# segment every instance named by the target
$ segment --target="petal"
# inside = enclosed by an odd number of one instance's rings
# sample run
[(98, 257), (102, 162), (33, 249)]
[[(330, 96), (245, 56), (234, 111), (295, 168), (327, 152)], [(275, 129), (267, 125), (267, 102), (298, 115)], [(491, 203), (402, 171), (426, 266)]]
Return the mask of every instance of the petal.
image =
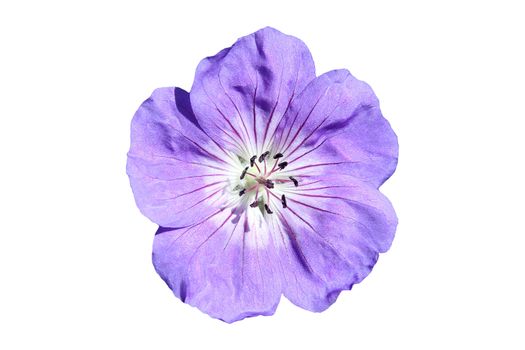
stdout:
[(262, 153), (270, 142), (276, 127), (292, 101), (315, 76), (314, 64), (311, 55), (304, 43), (298, 39), (268, 27), (240, 39), (230, 48), (222, 51), (216, 55), (205, 59), (199, 64), (191, 92), (191, 101), (197, 118), (201, 126), (209, 135), (239, 144), (235, 147), (228, 145), (234, 151), (245, 156)]
[(310, 185), (291, 189), (286, 192), (288, 207), (277, 212), (283, 224), (281, 233), (285, 242), (286, 250), (281, 251), (281, 260), (285, 263), (284, 294), (293, 303), (303, 308), (313, 311), (323, 311), (334, 302), (341, 291), (351, 289), (354, 284), (359, 282), (369, 274), (377, 260), (378, 254), (386, 251), (390, 247), (397, 224), (397, 218), (389, 201), (374, 186), (345, 175), (336, 177), (315, 177)]
[(268, 240), (270, 236), (260, 221), (255, 223), (255, 217), (246, 217), (252, 213), (227, 209), (197, 225), (184, 229), (168, 230), (160, 228), (155, 237), (153, 248), (153, 263), (158, 273), (173, 291), (176, 296), (186, 303), (196, 307), (213, 317), (228, 322), (233, 322), (251, 316), (273, 314), (279, 302), (282, 288), (277, 262), (278, 257), (272, 243)]
[(133, 119), (131, 127), (131, 143), (128, 155), (127, 170), (137, 205), (143, 214), (159, 225), (170, 227), (183, 227), (199, 221), (214, 212), (218, 208), (209, 204), (220, 202), (223, 198), (231, 173), (228, 154), (200, 129), (192, 112), (188, 93), (178, 88), (162, 88), (154, 91), (151, 97), (140, 106)]
[[(301, 94), (293, 102), (278, 128), (274, 149), (284, 154), (289, 163), (288, 173), (293, 174), (296, 168), (308, 169), (308, 173), (320, 174), (325, 172), (348, 174), (370, 183), (377, 188), (393, 174), (397, 164), (398, 146), (397, 137), (381, 113), (378, 100), (370, 87), (365, 83), (356, 79), (347, 70), (335, 70), (322, 75), (309, 84)], [(328, 169), (323, 164), (331, 165)]]

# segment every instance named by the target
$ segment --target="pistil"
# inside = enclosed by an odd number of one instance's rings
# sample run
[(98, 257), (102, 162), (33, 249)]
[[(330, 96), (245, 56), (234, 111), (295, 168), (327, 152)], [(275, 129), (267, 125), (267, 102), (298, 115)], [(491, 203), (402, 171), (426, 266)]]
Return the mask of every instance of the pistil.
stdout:
[[(276, 189), (276, 184), (283, 183), (288, 181), (293, 182), (294, 186), (298, 187), (298, 180), (291, 176), (288, 177), (289, 180), (277, 177), (271, 178), (273, 174), (285, 168), (289, 163), (286, 161), (278, 162), (285, 156), (281, 153), (275, 153), (272, 158), (275, 160), (271, 170), (267, 172), (267, 160), (271, 154), (270, 151), (266, 151), (259, 156), (255, 155), (249, 158), (249, 165), (244, 168), (240, 176), (240, 180), (244, 180), (247, 174), (254, 179), (247, 179), (245, 183), (250, 187), (242, 188), (239, 192), (239, 196), (248, 195), (255, 189), (255, 194), (253, 202), (248, 206), (255, 208), (260, 205), (264, 205), (264, 209), (267, 214), (274, 214), (270, 207), (270, 195), (271, 195), (279, 199), (280, 198), (271, 192)], [(283, 209), (287, 208), (287, 200), (285, 194), (281, 194), (280, 200), (282, 205)], [(265, 189), (267, 196), (267, 200), (264, 195), (259, 199), (259, 188)], [(261, 171), (256, 161), (257, 159), (260, 163), (264, 163), (264, 171)], [(258, 175), (256, 171), (251, 172), (247, 171), (254, 166), (258, 169)]]
[(268, 179), (267, 179), (264, 184), (265, 184), (266, 187), (270, 189), (273, 189), (275, 186), (273, 181)]

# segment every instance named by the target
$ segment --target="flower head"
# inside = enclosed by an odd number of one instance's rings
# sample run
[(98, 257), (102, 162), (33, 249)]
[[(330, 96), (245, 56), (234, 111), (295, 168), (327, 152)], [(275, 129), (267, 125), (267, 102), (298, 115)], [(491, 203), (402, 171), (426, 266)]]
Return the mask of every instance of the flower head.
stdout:
[(389, 250), (398, 221), (390, 202), (377, 189), (395, 171), (398, 150), (397, 139), (389, 124), (382, 116), (376, 96), (367, 84), (355, 78), (346, 70), (335, 70), (316, 77), (312, 58), (306, 46), (299, 40), (271, 28), (265, 28), (237, 41), (233, 46), (205, 59), (199, 64), (190, 93), (178, 88), (159, 88), (140, 106), (133, 119), (127, 169), (137, 204), (143, 214), (160, 226), (154, 238), (153, 262), (157, 271), (178, 298), (216, 318), (231, 322), (251, 316), (273, 314), (282, 294), (299, 307), (313, 311), (323, 311), (333, 303), (341, 291), (349, 289), (368, 275), (381, 252)]

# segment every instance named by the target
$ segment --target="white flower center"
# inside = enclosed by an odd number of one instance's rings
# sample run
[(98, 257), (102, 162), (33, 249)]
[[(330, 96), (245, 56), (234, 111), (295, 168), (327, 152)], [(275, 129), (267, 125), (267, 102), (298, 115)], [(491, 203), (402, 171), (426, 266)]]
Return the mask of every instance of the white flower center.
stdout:
[(239, 176), (234, 184), (233, 190), (242, 198), (241, 202), (247, 203), (246, 207), (257, 208), (265, 215), (273, 214), (272, 203), (280, 202), (280, 204), (283, 208), (287, 208), (286, 197), (282, 190), (291, 185), (298, 186), (298, 182), (293, 176), (289, 176), (285, 169), (289, 163), (282, 159), (284, 154), (267, 151), (259, 156), (255, 155), (246, 160), (241, 157), (237, 157), (240, 161), (237, 169), (239, 169)]

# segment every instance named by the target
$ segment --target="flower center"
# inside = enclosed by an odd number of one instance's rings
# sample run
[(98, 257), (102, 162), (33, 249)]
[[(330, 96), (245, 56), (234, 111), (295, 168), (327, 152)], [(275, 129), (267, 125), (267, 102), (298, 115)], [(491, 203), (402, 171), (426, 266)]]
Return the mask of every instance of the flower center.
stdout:
[(288, 176), (284, 170), (289, 162), (280, 160), (285, 156), (281, 153), (272, 154), (269, 150), (259, 155), (253, 155), (249, 160), (249, 164), (243, 168), (239, 177), (240, 183), (236, 188), (239, 189), (239, 196), (244, 196), (249, 204), (250, 208), (258, 208), (264, 213), (269, 214), (273, 214), (271, 202), (272, 198), (279, 200), (283, 208), (287, 208), (286, 195), (282, 193), (283, 186), (288, 186), (292, 183), (296, 188), (299, 181), (292, 176)]

